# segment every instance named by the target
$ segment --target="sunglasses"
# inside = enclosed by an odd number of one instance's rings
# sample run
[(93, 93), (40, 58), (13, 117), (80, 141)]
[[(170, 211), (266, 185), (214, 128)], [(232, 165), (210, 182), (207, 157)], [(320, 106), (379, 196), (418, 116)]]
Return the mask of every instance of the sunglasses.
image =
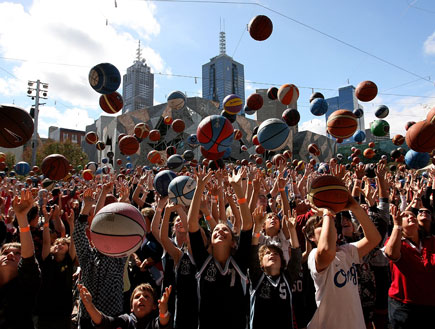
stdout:
[(432, 213), (430, 211), (425, 209), (420, 209), (422, 210), (418, 210), (418, 212), (419, 214), (424, 213), (426, 213), (430, 215)]

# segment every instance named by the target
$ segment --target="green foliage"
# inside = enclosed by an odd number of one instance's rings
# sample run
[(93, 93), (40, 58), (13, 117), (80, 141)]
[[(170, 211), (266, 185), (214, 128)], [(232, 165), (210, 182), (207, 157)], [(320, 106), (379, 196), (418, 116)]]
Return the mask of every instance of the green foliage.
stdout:
[(15, 155), (12, 153), (8, 152), (4, 154), (6, 154), (6, 158), (5, 162), (7, 166), (10, 170), (14, 170), (13, 169), (16, 163)]

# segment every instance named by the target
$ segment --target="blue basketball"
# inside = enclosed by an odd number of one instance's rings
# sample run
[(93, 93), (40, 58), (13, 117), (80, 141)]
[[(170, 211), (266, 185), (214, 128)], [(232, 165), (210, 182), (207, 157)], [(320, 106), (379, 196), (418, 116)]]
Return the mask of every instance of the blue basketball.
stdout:
[(264, 121), (259, 127), (257, 133), (258, 140), (261, 146), (262, 146), (267, 150), (273, 151), (277, 151), (283, 149), (287, 145), (290, 135), (290, 129), (288, 125), (280, 119), (276, 118), (272, 118)]
[(322, 98), (316, 98), (311, 102), (310, 109), (311, 113), (316, 116), (320, 116), (325, 114), (327, 112), (328, 108), (328, 104), (326, 100)]
[(354, 110), (353, 113), (357, 118), (361, 118), (364, 114), (364, 111), (362, 109), (358, 108)]
[(183, 108), (186, 102), (186, 96), (180, 91), (174, 91), (170, 93), (167, 99), (167, 101), (169, 108), (176, 110), (179, 110)]
[(168, 169), (178, 172), (182, 169), (184, 162), (184, 160), (182, 156), (178, 154), (174, 154), (170, 156), (167, 161), (167, 165)]
[(95, 172), (96, 175), (98, 175), (102, 173), (102, 168), (98, 168)]
[(430, 157), (429, 153), (417, 152), (413, 150), (410, 150), (406, 153), (405, 158), (405, 162), (410, 168), (415, 169), (419, 169), (424, 167), (428, 165)]
[(173, 171), (167, 170), (163, 170), (158, 173), (155, 177), (153, 183), (153, 185), (156, 191), (163, 197), (167, 196), (168, 194), (168, 187), (170, 183), (177, 175)]
[(192, 178), (188, 176), (178, 176), (171, 181), (168, 187), (168, 196), (170, 200), (176, 204), (181, 204), (188, 207), (191, 203), (196, 187), (196, 181)]
[(127, 156), (126, 159), (127, 161), (131, 161), (131, 157), (129, 156)]
[(94, 90), (102, 94), (110, 94), (116, 91), (119, 87), (121, 82), (121, 78), (119, 70), (113, 65), (109, 63), (102, 63), (95, 66), (90, 70), (88, 78), (91, 86)]
[(102, 163), (105, 164), (109, 161), (108, 160), (105, 156), (103, 159), (102, 157)]
[(24, 176), (26, 176), (30, 171), (30, 166), (27, 162), (21, 161), (16, 164), (14, 168), (16, 173), (19, 175)]
[(378, 118), (382, 118), (380, 119), (387, 117), (389, 113), (389, 109), (388, 107), (384, 105), (380, 105), (375, 112), (375, 116)]
[(128, 162), (126, 165), (127, 170), (128, 169), (132, 169), (133, 166), (132, 163)]
[(191, 134), (191, 135), (187, 137), (187, 140), (188, 144), (195, 145), (197, 145), (199, 143), (197, 137), (197, 135), (195, 134)]
[(223, 116), (219, 115), (212, 115), (203, 119), (198, 126), (197, 131), (197, 137), (199, 142), (203, 147), (207, 151), (211, 153), (220, 153), (225, 151), (232, 143), (234, 139), (234, 128), (228, 119)]
[(365, 140), (366, 136), (365, 132), (361, 130), (357, 130), (353, 136), (353, 138), (355, 142), (363, 142)]
[(183, 154), (183, 156), (184, 160), (189, 161), (193, 160), (194, 158), (194, 152), (191, 150), (186, 150)]

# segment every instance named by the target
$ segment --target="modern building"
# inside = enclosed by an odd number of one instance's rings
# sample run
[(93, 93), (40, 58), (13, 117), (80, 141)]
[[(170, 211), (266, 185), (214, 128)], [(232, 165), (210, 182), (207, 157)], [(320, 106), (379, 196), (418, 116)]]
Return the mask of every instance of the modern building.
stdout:
[(76, 130), (63, 128), (53, 126), (49, 126), (49, 134), (48, 138), (59, 142), (65, 142), (68, 140), (79, 145), (81, 145), (82, 141), (84, 140), (85, 132), (85, 131)]
[[(363, 107), (358, 101), (355, 95), (355, 87), (351, 85), (347, 85), (349, 86), (342, 87), (338, 89), (339, 93), (338, 96), (326, 99), (328, 106), (328, 110), (325, 115), (326, 122), (331, 114), (336, 111), (340, 109), (348, 110), (353, 111), (358, 108), (363, 109)], [(364, 114), (362, 117), (358, 119), (358, 130), (366, 131), (365, 130)], [(353, 138), (349, 138), (345, 140), (344, 139), (343, 143), (348, 143), (353, 142)], [(332, 136), (327, 133), (328, 138), (332, 138)]]
[(140, 40), (139, 45), (136, 53), (137, 57), (133, 65), (127, 68), (127, 72), (123, 77), (123, 89), (122, 94), (124, 102), (122, 113), (133, 111), (144, 108), (153, 106), (154, 92), (154, 75), (150, 72), (150, 67), (146, 65), (145, 60), (141, 55)]
[(220, 54), (210, 59), (210, 61), (202, 66), (202, 97), (219, 103), (219, 108), (222, 108), (222, 102), (225, 97), (230, 94), (235, 94), (242, 98), (244, 104), (245, 100), (244, 68), (244, 66), (236, 61), (231, 57), (226, 54), (225, 32), (220, 32)]

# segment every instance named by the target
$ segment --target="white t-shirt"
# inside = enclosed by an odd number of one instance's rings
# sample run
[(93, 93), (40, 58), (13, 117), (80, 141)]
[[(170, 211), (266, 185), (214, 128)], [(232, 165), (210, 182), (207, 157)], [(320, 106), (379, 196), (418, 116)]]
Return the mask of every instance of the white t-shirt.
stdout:
[(319, 273), (316, 271), (315, 256), (317, 252), (317, 248), (313, 249), (308, 258), (308, 266), (315, 284), (316, 292), (315, 298), (318, 307), (311, 321), (306, 328), (311, 329), (318, 329), (322, 328), (327, 329), (366, 329), (358, 289), (358, 285), (357, 270), (355, 265), (360, 263), (356, 242), (339, 246), (334, 259), (328, 267)]

